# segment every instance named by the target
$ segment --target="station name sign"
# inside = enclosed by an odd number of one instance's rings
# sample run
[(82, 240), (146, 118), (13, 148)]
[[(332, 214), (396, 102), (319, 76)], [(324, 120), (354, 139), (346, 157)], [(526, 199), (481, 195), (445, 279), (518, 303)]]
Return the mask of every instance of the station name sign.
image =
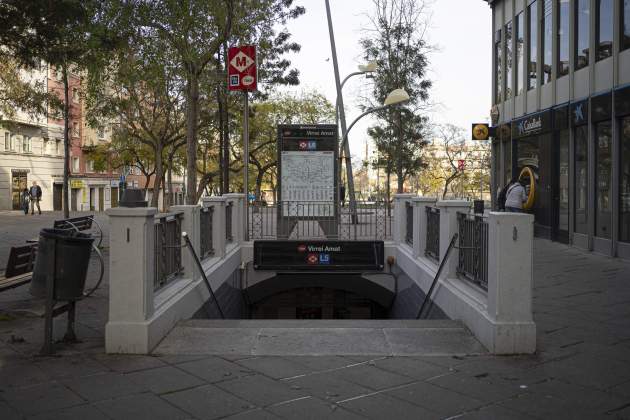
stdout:
[(384, 266), (384, 241), (337, 241), (261, 240), (254, 242), (254, 269), (259, 270), (282, 271), (381, 271)]

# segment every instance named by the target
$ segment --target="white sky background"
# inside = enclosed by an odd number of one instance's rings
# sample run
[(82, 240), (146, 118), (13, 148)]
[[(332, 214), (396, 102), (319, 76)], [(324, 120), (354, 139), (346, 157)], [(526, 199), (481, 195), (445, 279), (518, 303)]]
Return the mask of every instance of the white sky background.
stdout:
[[(429, 56), (430, 69), (429, 77), (433, 82), (430, 101), (437, 104), (431, 116), (432, 120), (439, 123), (452, 123), (465, 128), (468, 137), (471, 123), (488, 121), (491, 104), (491, 9), (483, 0), (430, 0), (432, 12), (428, 41), (438, 49)], [(324, 0), (297, 0), (296, 4), (305, 6), (306, 14), (290, 22), (287, 28), (292, 35), (292, 39), (302, 46), (301, 53), (289, 55), (293, 66), (299, 69), (301, 85), (296, 90), (313, 89), (323, 93), (333, 104), (336, 97), (334, 76)], [(363, 30), (370, 25), (365, 14), (372, 13), (372, 0), (330, 0), (331, 11), (341, 79), (357, 69), (357, 65), (363, 62), (359, 41), (363, 36)], [(343, 92), (348, 126), (359, 114), (359, 97), (370, 93), (370, 80), (362, 76), (355, 76), (346, 83)], [(349, 135), (353, 158), (364, 159), (365, 143), (369, 138), (366, 131), (375, 121), (365, 116), (352, 130)]]

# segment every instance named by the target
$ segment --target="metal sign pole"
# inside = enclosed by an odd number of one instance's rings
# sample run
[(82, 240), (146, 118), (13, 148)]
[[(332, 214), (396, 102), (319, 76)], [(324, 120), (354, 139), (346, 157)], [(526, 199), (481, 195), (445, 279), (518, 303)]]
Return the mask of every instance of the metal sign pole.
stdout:
[(248, 184), (249, 138), (249, 120), (248, 97), (248, 93), (245, 89), (243, 92), (243, 104), (244, 108), (243, 113), (243, 152), (244, 156), (243, 160), (244, 168), (244, 184), (243, 189), (245, 197), (244, 202), (243, 220), (244, 238), (245, 242), (249, 240), (248, 223), (248, 216), (249, 198)]

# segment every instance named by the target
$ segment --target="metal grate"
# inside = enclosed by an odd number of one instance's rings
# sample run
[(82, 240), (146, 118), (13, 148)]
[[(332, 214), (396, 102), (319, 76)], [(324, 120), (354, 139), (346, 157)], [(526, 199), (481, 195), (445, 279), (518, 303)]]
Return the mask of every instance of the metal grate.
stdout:
[(391, 224), (392, 219), (390, 205), (384, 202), (357, 202), (355, 218), (348, 206), (336, 206), (331, 202), (304, 202), (289, 201), (268, 205), (249, 203), (248, 222), (249, 236), (250, 240), (261, 239), (317, 239), (368, 240), (388, 240), (392, 237)]
[(212, 240), (213, 234), (213, 215), (214, 207), (202, 207), (200, 213), (200, 249), (201, 259), (205, 258), (214, 254), (213, 244)]
[(426, 206), (425, 208), (426, 216), (426, 241), (425, 256), (426, 256), (438, 262), (440, 257), (440, 211), (438, 208)]
[(155, 216), (155, 267), (154, 290), (158, 290), (183, 272), (181, 261), (181, 221), (182, 213), (167, 213)]
[(477, 216), (464, 213), (457, 213), (459, 237), (459, 257), (457, 269), (458, 274), (476, 284), (487, 290), (488, 276), (488, 225), (486, 219), (481, 216)]

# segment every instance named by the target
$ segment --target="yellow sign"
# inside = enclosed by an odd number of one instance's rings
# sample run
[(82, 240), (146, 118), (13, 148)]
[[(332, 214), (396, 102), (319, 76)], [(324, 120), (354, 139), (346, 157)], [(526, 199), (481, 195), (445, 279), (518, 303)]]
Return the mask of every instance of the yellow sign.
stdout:
[(523, 209), (527, 210), (531, 209), (534, 205), (536, 196), (536, 182), (534, 174), (531, 168), (526, 166), (524, 167), (519, 175), (519, 181), (523, 179), (529, 179), (529, 191), (527, 201), (523, 205)]
[(79, 189), (84, 187), (84, 185), (83, 180), (70, 180), (70, 187), (73, 189)]
[(472, 125), (472, 139), (475, 140), (488, 140), (490, 132), (489, 125), (484, 123), (478, 123)]

